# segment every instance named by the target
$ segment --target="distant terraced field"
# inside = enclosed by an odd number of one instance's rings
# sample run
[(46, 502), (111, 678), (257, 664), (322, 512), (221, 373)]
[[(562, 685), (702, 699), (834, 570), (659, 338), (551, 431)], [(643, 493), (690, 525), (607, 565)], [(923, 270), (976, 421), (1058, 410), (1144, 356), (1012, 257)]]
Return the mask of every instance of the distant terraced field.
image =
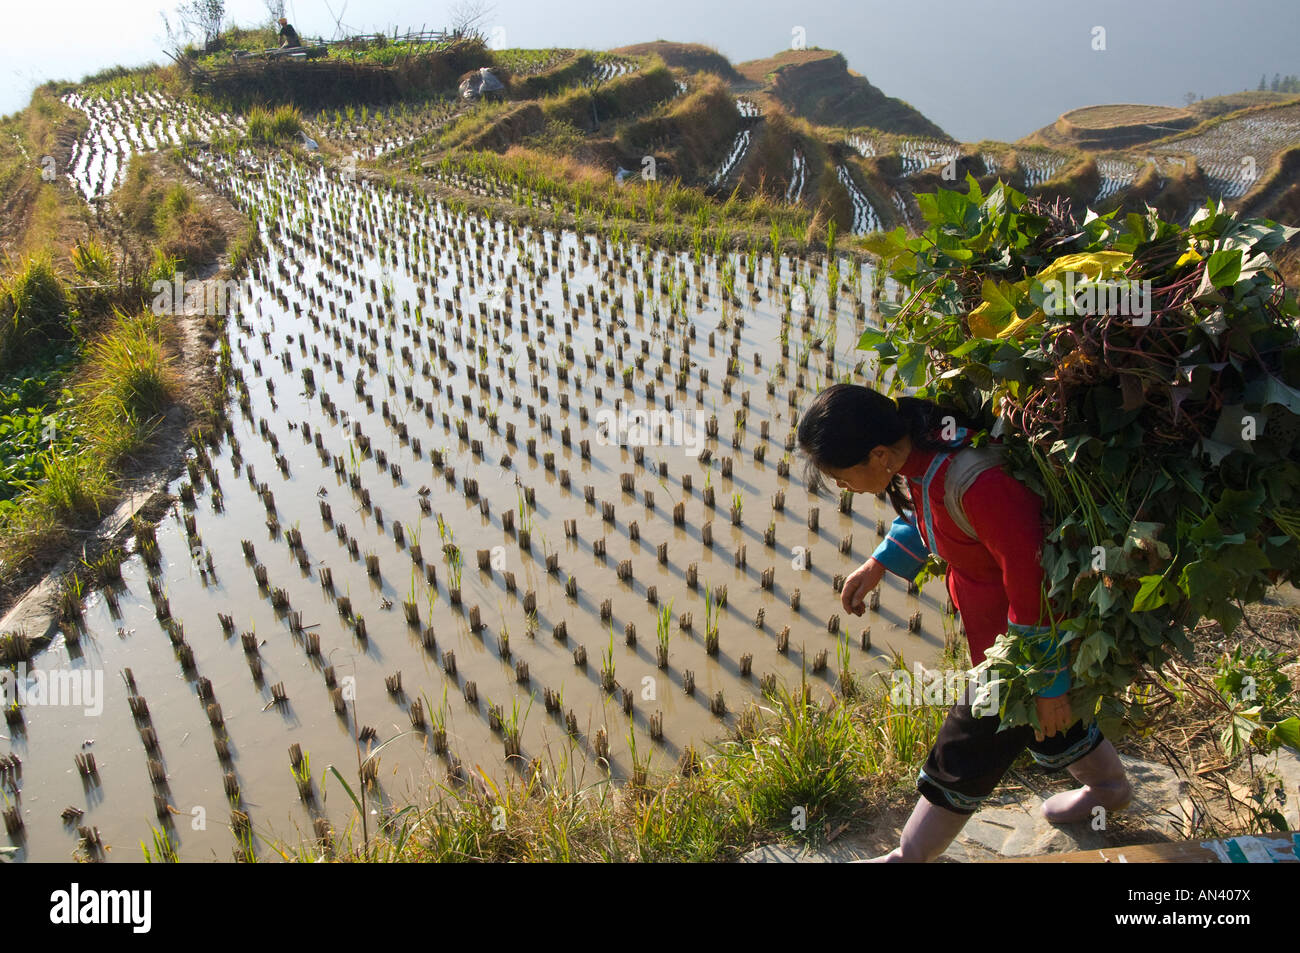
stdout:
[(1232, 199), (1243, 197), (1279, 151), (1300, 142), (1300, 102), (1289, 105), (1259, 110), (1215, 123), (1202, 131), (1174, 138), (1153, 147), (1158, 152), (1194, 157), (1206, 176), (1212, 193), (1221, 198)]

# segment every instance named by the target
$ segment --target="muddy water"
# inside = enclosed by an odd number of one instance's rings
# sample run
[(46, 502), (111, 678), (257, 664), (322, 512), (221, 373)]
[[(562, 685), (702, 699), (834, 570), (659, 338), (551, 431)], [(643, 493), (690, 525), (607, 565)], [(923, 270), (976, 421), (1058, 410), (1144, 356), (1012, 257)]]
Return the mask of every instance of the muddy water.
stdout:
[[(410, 705), (445, 713), (449, 752), (463, 769), (500, 779), (537, 763), (579, 785), (631, 775), (630, 731), (652, 771), (670, 769), (688, 743), (706, 752), (749, 704), (761, 702), (764, 675), (796, 687), (804, 670), (817, 696), (835, 690), (837, 639), (827, 621), (841, 609), (831, 581), (866, 558), (893, 512), (875, 497), (855, 497), (847, 515), (833, 496), (809, 497), (797, 458), (788, 477), (776, 472), (798, 411), (828, 379), (822, 351), (814, 351), (798, 387), (799, 354), (830, 329), (821, 274), (813, 300), (819, 317), (805, 334), (796, 313), (784, 362), (780, 350), (781, 287), (809, 266), (783, 259), (776, 292), (767, 290), (772, 261), (760, 261), (752, 301), (742, 262), (736, 284), (742, 307), (721, 301), (722, 265), (631, 246), (625, 252), (570, 233), (532, 232), (454, 215), (447, 207), (287, 166), (236, 165), (207, 157), (193, 168), (252, 209), (261, 202), (270, 260), (245, 282), (227, 330), (232, 373), (244, 388), (231, 387), (230, 430), (209, 452), (216, 480), (201, 479), (192, 507), (178, 502), (156, 530), (161, 566), (152, 574), (138, 554), (126, 562), (122, 587), (88, 599), (80, 641), (56, 645), (35, 663), (103, 676), (102, 715), (69, 706), (27, 707), (24, 728), (2, 746), (22, 758), (20, 858), (69, 858), (79, 837), (59, 812), (72, 805), (99, 831), (111, 859), (140, 859), (158, 821), (155, 794), (169, 804), (166, 826), (183, 859), (230, 859), (235, 847), (226, 773), (239, 783), (238, 804), (260, 836), (294, 846), (312, 841), (319, 816), (344, 840), (357, 812), (327, 766), (356, 782), (359, 732), (368, 725), (384, 748), (369, 799), (370, 829), (393, 804), (427, 800), (456, 782), (430, 734), (411, 730)], [(913, 596), (889, 576), (877, 612), (839, 619), (858, 675), (886, 669), (889, 651), (933, 662), (956, 621), (945, 614), (940, 584)], [(628, 442), (601, 441), (596, 414), (600, 409), (664, 410), (667, 395), (688, 426), (682, 442), (652, 441), (639, 465)], [(843, 378), (858, 360), (854, 300), (841, 292), (830, 378)], [(521, 755), (506, 759), (501, 735), (489, 726), (489, 706), (519, 704)], [(728, 587), (716, 657), (705, 652), (705, 584)], [(464, 554), (460, 605), (452, 605), (438, 516)], [(153, 578), (194, 657), (183, 665), (148, 587)], [(303, 802), (290, 769), (289, 747), (307, 752), (313, 799)], [(672, 602), (668, 667), (656, 663), (657, 608)], [(670, 287), (679, 264), (686, 278), (684, 312), (669, 329)], [(531, 547), (518, 544), (524, 490), (534, 492)], [(694, 443), (696, 413), (718, 417), (718, 438)], [(147, 721), (129, 711), (125, 668), (149, 706)], [(73, 759), (82, 751), (95, 754), (99, 779), (83, 783)], [(589, 299), (588, 284), (625, 302), (621, 317)], [(208, 723), (202, 678), (224, 713), (223, 729)], [(324, 672), (330, 668), (350, 700), (338, 715)], [(600, 672), (612, 635), (615, 691), (605, 692)], [(723, 393), (734, 329), (741, 318), (737, 369)], [(687, 387), (673, 386), (692, 324)], [(609, 765), (593, 756), (602, 727), (608, 735)], [(644, 315), (634, 314), (633, 274), (646, 294)], [(475, 552), (498, 547), (491, 570), (479, 569)], [(562, 691), (562, 710), (546, 712), (542, 694)], [(729, 516), (734, 493), (744, 494), (740, 527)], [(402, 605), (414, 594), (419, 623), (407, 624)], [(666, 344), (672, 348), (662, 384), (654, 378)], [(750, 399), (737, 449), (735, 412)], [(163, 765), (165, 784), (150, 780), (150, 757)], [(536, 594), (535, 628), (523, 608), (528, 592)], [(263, 860), (277, 855), (258, 838), (252, 849)], [(655, 715), (662, 716), (663, 741), (649, 737)], [(709, 702), (721, 692), (727, 713), (713, 715)], [(690, 563), (698, 565), (698, 590), (685, 582)], [(632, 691), (632, 715), (623, 713), (621, 688)], [(400, 671), (401, 692), (389, 692), (384, 681)], [(158, 748), (147, 750), (142, 729), (152, 727)], [(465, 478), (478, 481), (478, 499), (466, 497)], [(778, 634), (789, 626), (788, 651), (777, 651)], [(213, 743), (220, 737), (230, 746), (224, 764)], [(921, 632), (906, 629), (912, 613), (921, 612)], [(703, 499), (706, 478), (716, 495), (713, 509)], [(378, 556), (378, 575), (367, 573), (366, 555)], [(340, 596), (351, 600), (352, 618), (340, 614)], [(369, 504), (349, 485), (354, 472)], [(811, 671), (822, 650), (828, 667)], [(762, 538), (774, 520), (774, 546)]]

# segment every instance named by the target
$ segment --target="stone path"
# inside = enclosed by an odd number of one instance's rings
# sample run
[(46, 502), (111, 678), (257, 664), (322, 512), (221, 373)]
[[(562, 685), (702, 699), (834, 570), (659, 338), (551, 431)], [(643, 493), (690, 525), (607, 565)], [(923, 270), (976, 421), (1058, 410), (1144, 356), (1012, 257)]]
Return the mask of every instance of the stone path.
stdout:
[[(940, 862), (974, 862), (1107, 847), (1116, 842), (1115, 834), (1092, 829), (1090, 821), (1058, 827), (1047, 822), (1040, 813), (1042, 799), (1034, 795), (1009, 795), (999, 799), (995, 796), (988, 805), (976, 814), (941, 858)], [(1126, 810), (1115, 815), (1123, 818), (1126, 834), (1121, 840), (1130, 842), (1132, 830), (1139, 827), (1174, 840), (1181, 838), (1186, 811), (1185, 784), (1168, 767), (1120, 755), (1135, 789), (1134, 801)], [(742, 858), (743, 862), (788, 862), (808, 863), (853, 861), (877, 855), (897, 845), (898, 829), (842, 837), (819, 851), (791, 845), (768, 845), (751, 851)], [(1293, 757), (1296, 769), (1300, 771), (1300, 760)]]

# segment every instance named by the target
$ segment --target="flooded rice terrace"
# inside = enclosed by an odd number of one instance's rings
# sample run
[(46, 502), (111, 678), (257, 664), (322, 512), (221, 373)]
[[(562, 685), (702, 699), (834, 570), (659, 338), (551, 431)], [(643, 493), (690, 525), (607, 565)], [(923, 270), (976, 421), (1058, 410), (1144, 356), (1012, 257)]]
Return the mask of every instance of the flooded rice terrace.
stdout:
[(277, 857), (261, 837), (298, 847), (329, 833), (345, 840), (357, 810), (328, 765), (357, 785), (359, 755), (390, 741), (367, 765), (372, 833), (378, 818), (482, 772), (497, 780), (538, 769), (578, 786), (672, 769), (689, 745), (703, 753), (779, 682), (796, 689), (805, 673), (815, 697), (834, 692), (845, 651), (856, 675), (887, 669), (890, 650), (932, 662), (956, 626), (940, 584), (916, 594), (890, 575), (864, 617), (843, 616), (833, 584), (870, 554), (894, 513), (875, 496), (808, 495), (793, 438), (798, 413), (824, 384), (872, 368), (854, 348), (880, 283), (843, 260), (833, 311), (824, 264), (757, 256), (751, 280), (746, 257), (679, 254), (457, 213), (441, 202), (287, 162), (197, 154), (190, 169), (259, 220), (270, 253), (242, 283), (214, 359), (229, 369), (228, 422), (169, 488), (176, 501), (158, 527), (134, 537), (121, 584), (88, 597), (78, 638), (60, 639), (32, 664), (47, 675), (68, 669), (102, 681), (101, 710), (29, 704), (5, 747), (20, 757), (18, 857), (66, 860), (84, 832), (99, 833), (93, 859), (136, 860), (164, 827), (183, 860)]

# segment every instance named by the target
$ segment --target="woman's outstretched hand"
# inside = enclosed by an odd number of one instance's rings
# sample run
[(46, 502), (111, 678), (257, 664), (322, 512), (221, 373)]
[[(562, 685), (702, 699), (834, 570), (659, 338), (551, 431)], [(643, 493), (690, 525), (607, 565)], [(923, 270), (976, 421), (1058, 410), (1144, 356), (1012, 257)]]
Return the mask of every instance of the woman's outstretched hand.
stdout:
[(873, 558), (868, 558), (862, 565), (847, 577), (841, 592), (842, 606), (847, 613), (861, 616), (865, 611), (865, 600), (867, 595), (882, 579), (886, 571), (884, 566)]

